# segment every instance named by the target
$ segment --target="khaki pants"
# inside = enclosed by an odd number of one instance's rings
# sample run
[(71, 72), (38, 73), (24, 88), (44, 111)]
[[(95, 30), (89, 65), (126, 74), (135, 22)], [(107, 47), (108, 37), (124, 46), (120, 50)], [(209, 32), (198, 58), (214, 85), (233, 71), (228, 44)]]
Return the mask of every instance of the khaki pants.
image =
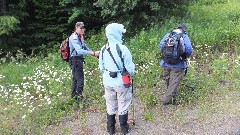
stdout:
[(107, 109), (107, 113), (110, 115), (116, 114), (118, 111), (118, 115), (123, 115), (127, 113), (129, 109), (130, 103), (131, 105), (132, 95), (132, 88), (126, 88), (123, 86), (120, 86), (116, 87), (105, 87), (105, 96)]
[(162, 100), (164, 104), (166, 104), (172, 101), (172, 99), (177, 93), (177, 89), (179, 85), (181, 80), (183, 79), (184, 75), (184, 69), (180, 68), (176, 68), (164, 67), (163, 70), (164, 80), (166, 81), (167, 85), (167, 89), (164, 96)]

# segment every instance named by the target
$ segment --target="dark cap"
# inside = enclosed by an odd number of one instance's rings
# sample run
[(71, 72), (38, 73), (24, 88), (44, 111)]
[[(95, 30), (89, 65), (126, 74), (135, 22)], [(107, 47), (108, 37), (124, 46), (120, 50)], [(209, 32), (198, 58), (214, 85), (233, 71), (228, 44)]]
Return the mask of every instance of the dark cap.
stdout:
[(82, 22), (77, 22), (75, 25), (75, 27), (80, 27), (84, 26), (84, 23)]
[(183, 24), (179, 24), (177, 27), (177, 28), (181, 28), (185, 33), (187, 30), (187, 29), (186, 25), (182, 23)]

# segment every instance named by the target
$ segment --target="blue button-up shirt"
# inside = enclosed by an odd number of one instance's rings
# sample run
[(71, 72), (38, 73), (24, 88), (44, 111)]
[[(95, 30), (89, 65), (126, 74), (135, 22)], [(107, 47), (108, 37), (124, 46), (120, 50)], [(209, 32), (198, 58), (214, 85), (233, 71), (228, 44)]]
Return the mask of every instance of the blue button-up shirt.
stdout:
[(80, 39), (77, 33), (78, 32), (74, 32), (69, 38), (69, 44), (71, 57), (76, 56), (84, 56), (89, 55), (89, 51), (91, 51), (83, 41), (81, 41), (81, 37)]

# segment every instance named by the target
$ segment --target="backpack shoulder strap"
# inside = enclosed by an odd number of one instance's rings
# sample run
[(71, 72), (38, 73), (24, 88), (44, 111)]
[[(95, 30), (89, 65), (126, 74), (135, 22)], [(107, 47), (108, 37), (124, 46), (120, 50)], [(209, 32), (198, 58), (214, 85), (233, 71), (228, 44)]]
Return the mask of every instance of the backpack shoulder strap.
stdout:
[(118, 52), (119, 57), (120, 57), (124, 67), (126, 67), (124, 65), (124, 61), (122, 56), (122, 52), (118, 44), (116, 44), (117, 54)]
[(114, 62), (119, 70), (120, 70), (120, 69), (117, 63), (112, 54), (110, 50), (110, 46), (107, 50), (109, 53)]
[(123, 64), (123, 71), (125, 71), (126, 70), (123, 57), (122, 56), (122, 52), (118, 44), (116, 44), (116, 48), (119, 56), (120, 57)]
[[(118, 44), (116, 44), (116, 49), (119, 56), (120, 57), (123, 64), (124, 70), (125, 68), (124, 61), (122, 56), (122, 52)], [(112, 58), (118, 69), (120, 70), (120, 69), (115, 60), (110, 50), (110, 46), (107, 50)], [(106, 49), (106, 47), (105, 45), (102, 51), (102, 61), (103, 59), (103, 54)]]
[[(70, 54), (69, 57), (71, 57), (71, 56), (74, 50), (75, 50), (75, 48), (72, 49), (71, 51), (70, 51), (70, 46), (69, 46), (69, 39), (71, 35), (66, 39), (67, 40), (67, 45), (68, 45), (69, 51)], [(71, 52), (71, 53), (70, 52)]]
[(102, 61), (103, 59), (103, 54), (106, 48), (106, 46), (104, 46), (104, 48), (102, 50)]

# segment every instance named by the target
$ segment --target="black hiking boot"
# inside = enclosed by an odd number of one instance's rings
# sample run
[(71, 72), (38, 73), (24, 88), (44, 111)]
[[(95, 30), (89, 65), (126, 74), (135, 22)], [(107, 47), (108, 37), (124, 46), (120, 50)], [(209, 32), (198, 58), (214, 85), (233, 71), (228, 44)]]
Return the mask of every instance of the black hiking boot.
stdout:
[(178, 105), (178, 101), (175, 99), (173, 99), (167, 102), (163, 102), (163, 105), (171, 105), (169, 104), (174, 105)]
[(112, 115), (107, 114), (107, 129), (110, 135), (113, 135), (115, 132), (115, 125), (116, 121), (115, 118), (116, 114)]
[(128, 118), (128, 113), (127, 113), (123, 115), (119, 115), (119, 120), (121, 129), (121, 133), (124, 135), (127, 135), (125, 134), (129, 133), (129, 126), (127, 122)]
[(177, 101), (177, 96), (175, 95), (168, 101), (162, 101), (163, 105), (170, 105), (168, 104), (176, 105), (180, 104), (178, 100)]

